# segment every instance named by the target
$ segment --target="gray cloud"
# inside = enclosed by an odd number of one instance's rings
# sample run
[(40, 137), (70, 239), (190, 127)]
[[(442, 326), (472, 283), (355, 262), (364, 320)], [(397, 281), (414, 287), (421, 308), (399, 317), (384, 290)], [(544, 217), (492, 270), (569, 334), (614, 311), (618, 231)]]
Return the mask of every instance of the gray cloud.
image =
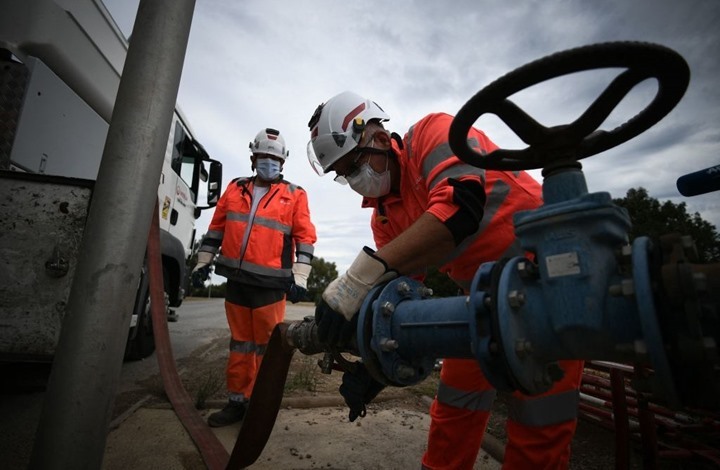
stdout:
[[(720, 41), (720, 3), (715, 0), (604, 0), (600, 1), (532, 0), (521, 2), (461, 0), (452, 2), (417, 0), (350, 2), (324, 0), (287, 2), (279, 0), (202, 0), (197, 5), (178, 99), (197, 135), (211, 154), (225, 163), (227, 177), (249, 174), (247, 143), (261, 126), (274, 126), (283, 132), (291, 152), (285, 171), (287, 178), (306, 187), (321, 237), (321, 250), (338, 254), (338, 267), (347, 267), (363, 244), (371, 242), (367, 225), (370, 211), (360, 209), (357, 196), (326, 178), (319, 178), (310, 170), (305, 157), (308, 118), (319, 103), (344, 90), (352, 90), (376, 100), (392, 117), (388, 127), (402, 134), (421, 116), (436, 111), (455, 113), (475, 92), (519, 66), (561, 50), (606, 41), (646, 41), (662, 44), (679, 52), (691, 66), (691, 83), (682, 101), (668, 116), (644, 134), (619, 147), (582, 161), (591, 191), (608, 191), (621, 198), (630, 187), (646, 186), (652, 196), (687, 203), (690, 212), (698, 211), (716, 226), (720, 224), (720, 203), (717, 194), (683, 199), (675, 188), (676, 177), (720, 162), (720, 90), (718, 86)], [(518, 94), (516, 101), (545, 124), (564, 124), (578, 116), (603, 88), (607, 78), (605, 72), (590, 72)], [(607, 122), (610, 129), (639, 110), (653, 92), (652, 85), (642, 85)], [(483, 118), (478, 124), (501, 146), (519, 144), (499, 122)], [(127, 32), (138, 1), (107, 0), (108, 8), (121, 18)]]

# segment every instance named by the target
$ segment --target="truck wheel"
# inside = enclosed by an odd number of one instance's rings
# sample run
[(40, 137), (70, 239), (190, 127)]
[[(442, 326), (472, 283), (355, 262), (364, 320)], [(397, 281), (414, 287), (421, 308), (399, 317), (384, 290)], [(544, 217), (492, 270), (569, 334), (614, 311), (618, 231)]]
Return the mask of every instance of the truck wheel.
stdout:
[(125, 360), (139, 360), (149, 356), (154, 352), (155, 344), (153, 333), (150, 305), (150, 297), (149, 284), (144, 272), (143, 277), (136, 301), (134, 315), (137, 315), (137, 320), (135, 326), (130, 328), (125, 353)]
[[(145, 268), (141, 275), (140, 285), (138, 291), (138, 295), (135, 302), (135, 310), (132, 314), (137, 315), (137, 321), (134, 327), (130, 327), (125, 353), (125, 360), (138, 360), (143, 359), (151, 355), (155, 349), (155, 341), (153, 332), (149, 283), (148, 274)], [(170, 316), (171, 311), (169, 307), (170, 303), (168, 291), (168, 272), (164, 267), (163, 271), (164, 283), (164, 311), (166, 316)], [(169, 321), (177, 321), (177, 315), (175, 319)]]
[(177, 322), (179, 318), (179, 315), (176, 310), (170, 308), (170, 300), (169, 289), (170, 291), (169, 282), (169, 272), (167, 267), (163, 267), (163, 274), (165, 294), (164, 296), (166, 304), (165, 303), (167, 318), (168, 322)]

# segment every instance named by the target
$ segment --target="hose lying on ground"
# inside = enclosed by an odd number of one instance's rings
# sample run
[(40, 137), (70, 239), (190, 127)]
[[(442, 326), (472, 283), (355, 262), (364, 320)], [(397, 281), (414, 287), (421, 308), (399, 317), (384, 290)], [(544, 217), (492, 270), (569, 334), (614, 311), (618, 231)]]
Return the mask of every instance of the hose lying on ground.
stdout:
[(165, 391), (178, 417), (196, 445), (208, 469), (213, 470), (225, 469), (229, 458), (227, 451), (196, 410), (192, 401), (181, 381), (176, 368), (169, 337), (165, 308), (163, 273), (161, 258), (158, 208), (156, 204), (148, 239), (147, 253), (150, 287), (151, 312), (158, 364)]

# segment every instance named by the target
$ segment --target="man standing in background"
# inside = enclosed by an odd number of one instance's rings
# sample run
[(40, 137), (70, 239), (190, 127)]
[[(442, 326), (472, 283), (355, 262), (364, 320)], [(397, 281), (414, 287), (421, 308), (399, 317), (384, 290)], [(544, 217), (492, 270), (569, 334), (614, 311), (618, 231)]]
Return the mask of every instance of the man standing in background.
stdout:
[(296, 303), (305, 297), (316, 240), (316, 231), (310, 217), (307, 195), (302, 188), (283, 179), (281, 172), (288, 154), (283, 137), (276, 129), (267, 128), (260, 131), (250, 144), (252, 169), (258, 173), (254, 176), (233, 179), (219, 200), (210, 225), (198, 253), (198, 263), (194, 271), (209, 265), (215, 256), (215, 273), (228, 278), (225, 307), (232, 338), (226, 372), (229, 395), (228, 405), (208, 417), (208, 424), (216, 428), (243, 420), (259, 368), (272, 331), (284, 319), (286, 299)]

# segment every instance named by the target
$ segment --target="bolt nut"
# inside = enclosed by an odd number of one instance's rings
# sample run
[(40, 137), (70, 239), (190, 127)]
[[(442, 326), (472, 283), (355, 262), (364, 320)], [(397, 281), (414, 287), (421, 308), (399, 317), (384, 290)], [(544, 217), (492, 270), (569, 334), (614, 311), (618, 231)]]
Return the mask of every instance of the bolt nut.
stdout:
[(379, 342), (379, 346), (382, 351), (389, 352), (398, 349), (399, 345), (399, 343), (395, 340), (387, 338), (381, 338)]
[(521, 338), (516, 341), (515, 346), (515, 351), (518, 357), (523, 358), (528, 354), (532, 354), (532, 343), (529, 341)]
[(434, 293), (432, 288), (426, 287), (422, 287), (419, 289), (419, 293), (422, 298), (432, 297)]
[(51, 257), (45, 262), (45, 270), (48, 276), (55, 278), (59, 278), (64, 276), (68, 273), (69, 269), (69, 261), (63, 256), (58, 247), (54, 247)]
[(519, 291), (515, 290), (511, 290), (508, 295), (508, 299), (509, 305), (513, 308), (519, 308), (524, 305), (525, 301), (525, 296), (524, 292)]
[(537, 278), (537, 267), (529, 261), (525, 260), (521, 261), (517, 264), (517, 270), (519, 275), (522, 279), (529, 280)]
[(410, 294), (412, 289), (411, 289), (410, 285), (406, 282), (400, 282), (397, 286), (396, 288), (398, 293), (404, 296), (406, 296)]
[(395, 305), (392, 303), (388, 301), (387, 301), (383, 303), (381, 307), (381, 311), (384, 316), (390, 316), (394, 313), (395, 309)]

